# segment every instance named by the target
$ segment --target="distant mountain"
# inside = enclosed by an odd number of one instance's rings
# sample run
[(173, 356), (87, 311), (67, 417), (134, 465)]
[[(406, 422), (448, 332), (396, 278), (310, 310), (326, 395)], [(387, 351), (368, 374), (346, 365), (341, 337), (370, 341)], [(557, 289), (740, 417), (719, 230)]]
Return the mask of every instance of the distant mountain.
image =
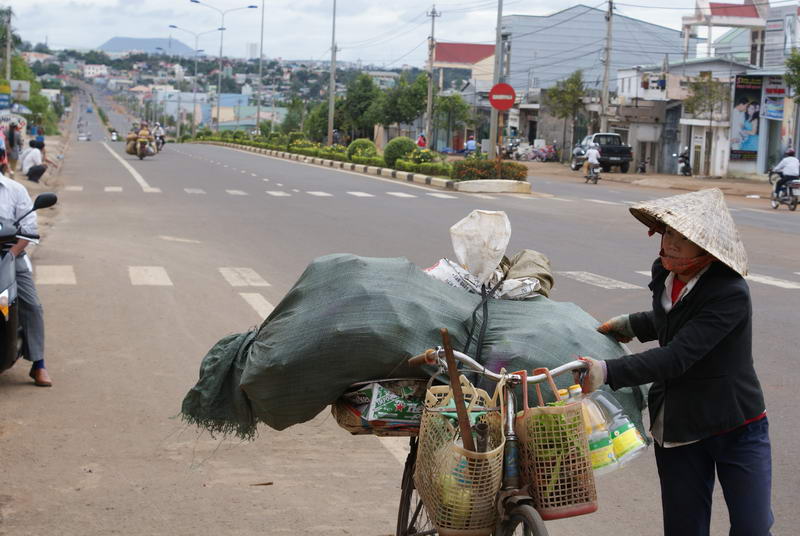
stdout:
[[(143, 52), (152, 54), (161, 53), (168, 55), (193, 56), (193, 49), (175, 38), (142, 38), (120, 37), (113, 37), (99, 47), (101, 51), (108, 53)], [(156, 50), (160, 46), (163, 50)]]

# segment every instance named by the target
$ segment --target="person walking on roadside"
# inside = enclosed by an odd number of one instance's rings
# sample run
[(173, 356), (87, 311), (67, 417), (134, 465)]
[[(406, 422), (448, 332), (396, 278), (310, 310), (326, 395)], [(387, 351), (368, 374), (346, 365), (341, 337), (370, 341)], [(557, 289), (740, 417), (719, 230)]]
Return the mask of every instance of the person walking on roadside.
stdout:
[(21, 132), (18, 125), (15, 123), (11, 123), (7, 135), (7, 140), (9, 175), (13, 178), (22, 150), (22, 139)]
[(771, 452), (769, 429), (763, 393), (754, 366), (752, 350), (752, 306), (746, 277), (748, 270), (747, 254), (720, 190), (715, 188), (640, 203), (631, 207), (630, 212), (649, 229), (649, 234), (661, 234), (658, 257), (652, 265), (652, 305), (650, 310), (617, 316), (601, 324), (597, 329), (623, 343), (635, 338), (642, 342), (658, 340), (658, 347), (620, 358), (601, 361), (591, 357), (580, 358), (590, 366), (584, 381), (584, 392), (590, 392), (607, 383), (613, 390), (650, 383), (648, 405), (660, 484), (665, 536), (708, 536), (715, 474), (720, 482), (728, 508), (731, 535), (768, 536), (774, 520), (771, 505)]
[[(44, 354), (44, 342), (45, 338), (43, 309), (33, 280), (31, 264), (25, 250), (30, 241), (20, 238), (7, 253), (15, 257), (17, 292), (20, 306), (19, 311), (19, 320), (23, 333), (25, 347), (23, 353), (24, 358), (32, 362), (29, 374), (36, 386), (47, 387), (52, 386), (52, 381), (45, 367)], [(0, 217), (15, 221), (32, 209), (33, 203), (25, 187), (18, 182), (0, 173)], [(26, 234), (37, 234), (38, 230), (36, 212), (31, 212), (20, 221), (20, 230)]]
[(793, 180), (797, 180), (800, 175), (800, 160), (796, 158), (794, 149), (789, 148), (785, 153), (784, 157), (771, 171), (781, 173), (781, 177), (776, 183), (774, 189), (775, 194), (779, 197), (783, 194), (781, 192), (786, 190), (786, 184)]

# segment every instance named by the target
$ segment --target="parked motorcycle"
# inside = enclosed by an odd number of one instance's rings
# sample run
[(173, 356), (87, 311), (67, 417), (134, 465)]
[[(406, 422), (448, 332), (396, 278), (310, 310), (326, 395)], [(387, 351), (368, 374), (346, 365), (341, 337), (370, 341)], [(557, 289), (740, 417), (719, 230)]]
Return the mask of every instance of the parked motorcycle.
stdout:
[(37, 196), (31, 210), (16, 221), (5, 219), (0, 219), (0, 271), (0, 373), (10, 368), (27, 351), (19, 320), (19, 306), (17, 292), (15, 258), (9, 254), (10, 248), (21, 238), (35, 242), (39, 239), (38, 235), (23, 234), (20, 230), (19, 223), (26, 216), (33, 211), (53, 206), (58, 201), (55, 193), (42, 193)]
[[(790, 211), (795, 211), (797, 207), (800, 196), (800, 178), (787, 182), (779, 195), (774, 186), (770, 200), (771, 207), (777, 210), (783, 204), (787, 205)], [(773, 171), (771, 168), (768, 172), (770, 184), (776, 184), (778, 180), (783, 177), (782, 173)]]

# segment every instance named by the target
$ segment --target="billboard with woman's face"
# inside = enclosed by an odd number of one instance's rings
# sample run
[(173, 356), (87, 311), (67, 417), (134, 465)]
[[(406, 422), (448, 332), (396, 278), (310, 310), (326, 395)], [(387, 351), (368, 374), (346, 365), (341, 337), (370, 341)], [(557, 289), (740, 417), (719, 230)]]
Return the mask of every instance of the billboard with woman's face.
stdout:
[(730, 141), (731, 147), (730, 156), (731, 160), (756, 160), (759, 142), (759, 127), (762, 87), (763, 79), (759, 77), (737, 76), (734, 96), (733, 109), (731, 113), (731, 132)]

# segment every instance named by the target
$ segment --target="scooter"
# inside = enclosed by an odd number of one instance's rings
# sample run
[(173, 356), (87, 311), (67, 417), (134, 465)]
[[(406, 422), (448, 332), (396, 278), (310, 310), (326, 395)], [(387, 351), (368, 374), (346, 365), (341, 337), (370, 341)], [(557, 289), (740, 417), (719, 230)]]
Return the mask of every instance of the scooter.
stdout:
[(649, 160), (645, 159), (640, 161), (637, 167), (637, 172), (641, 174), (645, 174), (647, 171), (647, 167), (649, 164)]
[(689, 157), (687, 152), (679, 154), (673, 154), (673, 157), (678, 157), (678, 174), (685, 176), (692, 176), (692, 171)]
[(164, 136), (157, 136), (156, 139), (156, 152), (161, 152), (165, 144), (165, 140)]
[[(786, 183), (779, 196), (774, 186), (770, 200), (771, 207), (776, 210), (783, 204), (787, 205), (790, 211), (795, 211), (799, 202), (800, 194), (800, 179), (795, 179)], [(770, 168), (769, 173), (770, 184), (778, 182), (773, 176), (780, 178), (784, 176), (779, 172), (773, 172)]]
[(20, 238), (35, 242), (39, 239), (39, 235), (25, 234), (20, 231), (19, 224), (30, 212), (52, 206), (58, 201), (55, 193), (43, 193), (38, 195), (31, 210), (17, 220), (0, 219), (0, 276), (0, 373), (12, 367), (17, 360), (27, 351), (19, 320), (19, 306), (17, 292), (15, 257), (9, 254), (10, 247)]
[(602, 167), (598, 164), (599, 165), (593, 165), (589, 164), (589, 172), (585, 179), (585, 183), (589, 184), (590, 180), (595, 185), (601, 177), (600, 175)]

